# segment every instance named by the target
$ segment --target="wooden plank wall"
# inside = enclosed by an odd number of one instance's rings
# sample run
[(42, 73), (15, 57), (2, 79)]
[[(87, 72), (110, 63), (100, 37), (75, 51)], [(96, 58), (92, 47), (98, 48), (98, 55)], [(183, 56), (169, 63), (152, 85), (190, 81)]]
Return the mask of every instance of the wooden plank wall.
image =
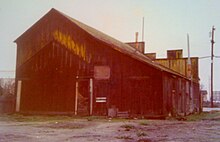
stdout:
[[(175, 71), (185, 76), (187, 76), (187, 69), (188, 71), (187, 64), (187, 58), (180, 58), (176, 59), (156, 59), (155, 62), (157, 62), (162, 65)], [(198, 58), (191, 58), (192, 72), (193, 77), (194, 81), (198, 82), (199, 80), (198, 63)]]
[[(94, 80), (94, 96), (93, 100), (94, 108), (94, 114), (106, 115), (107, 109), (115, 107), (120, 111), (128, 111), (131, 116), (142, 115), (159, 115), (168, 114), (171, 106), (181, 113), (186, 111), (185, 104), (187, 104), (186, 97), (186, 80), (179, 78), (174, 78), (168, 74), (163, 74), (163, 72), (118, 51), (114, 50), (110, 44), (102, 42), (98, 39), (96, 39), (83, 30), (64, 18), (51, 15), (52, 21), (58, 21), (50, 23), (50, 20), (43, 21), (36, 27), (32, 33), (29, 33), (27, 38), (18, 41), (18, 55), (16, 76), (16, 80), (23, 80), (22, 88), (21, 107), (21, 111), (41, 111), (70, 112), (74, 112), (75, 94), (75, 87), (76, 81), (76, 76), (84, 78), (92, 78), (94, 66), (101, 65), (110, 66), (111, 76), (109, 80), (101, 81)], [(89, 99), (88, 84), (89, 83), (80, 83), (79, 93), (86, 98)], [(108, 101), (104, 104), (96, 104), (95, 97), (106, 96)], [(175, 90), (175, 94), (171, 94), (173, 90)]]

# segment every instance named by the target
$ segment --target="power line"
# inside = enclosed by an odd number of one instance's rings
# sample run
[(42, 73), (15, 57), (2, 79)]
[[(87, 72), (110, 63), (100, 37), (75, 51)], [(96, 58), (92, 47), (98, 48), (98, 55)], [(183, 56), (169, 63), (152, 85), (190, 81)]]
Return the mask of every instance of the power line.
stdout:
[(199, 59), (211, 58), (210, 57), (212, 56), (202, 56), (204, 57), (199, 57)]
[(0, 72), (16, 72), (13, 70), (0, 70)]
[[(199, 57), (199, 59), (211, 58), (210, 57), (212, 56), (202, 56), (204, 57)], [(220, 56), (213, 56), (213, 58), (220, 58)]]

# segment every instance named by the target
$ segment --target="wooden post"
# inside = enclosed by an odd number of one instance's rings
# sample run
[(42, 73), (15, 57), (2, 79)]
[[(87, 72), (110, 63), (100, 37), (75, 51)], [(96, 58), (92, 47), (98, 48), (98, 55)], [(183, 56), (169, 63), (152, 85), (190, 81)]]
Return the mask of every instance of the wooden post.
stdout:
[(16, 96), (17, 94), (16, 99), (16, 112), (19, 112), (20, 110), (20, 104), (21, 92), (22, 82), (20, 79), (17, 83), (17, 91)]
[(215, 29), (213, 25), (212, 29), (212, 33), (211, 46), (211, 108), (215, 107), (214, 106), (213, 99), (213, 60), (214, 54), (213, 49), (214, 51), (213, 47), (214, 49), (214, 42), (215, 44), (214, 39), (214, 33)]
[(77, 115), (78, 101), (78, 79), (77, 81), (78, 77), (77, 75), (76, 80), (76, 88), (75, 92), (76, 90), (75, 95), (75, 115)]
[(94, 79), (90, 78), (90, 115), (94, 114), (93, 113), (93, 80)]

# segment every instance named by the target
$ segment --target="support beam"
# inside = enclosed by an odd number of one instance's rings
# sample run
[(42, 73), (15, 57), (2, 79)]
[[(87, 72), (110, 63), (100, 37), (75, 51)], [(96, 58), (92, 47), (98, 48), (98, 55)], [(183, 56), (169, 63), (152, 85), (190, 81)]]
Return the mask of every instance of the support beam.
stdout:
[(93, 113), (93, 80), (94, 79), (90, 78), (90, 115), (94, 114)]
[(16, 112), (19, 112), (20, 110), (20, 105), (21, 93), (22, 81), (20, 80), (19, 79), (17, 83), (17, 87), (16, 100)]
[[(75, 113), (73, 114), (77, 115), (78, 103), (78, 80), (76, 80), (76, 88), (75, 92), (76, 90), (75, 95)], [(78, 78), (78, 77), (79, 76), (75, 77)]]

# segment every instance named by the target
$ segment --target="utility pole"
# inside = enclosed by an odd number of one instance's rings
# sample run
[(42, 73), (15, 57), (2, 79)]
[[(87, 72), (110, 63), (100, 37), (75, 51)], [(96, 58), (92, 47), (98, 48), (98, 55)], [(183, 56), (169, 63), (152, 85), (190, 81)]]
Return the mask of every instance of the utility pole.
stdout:
[(211, 108), (215, 107), (214, 106), (213, 101), (213, 61), (214, 53), (213, 55), (214, 42), (215, 44), (214, 39), (214, 33), (215, 29), (213, 25), (212, 29), (212, 33), (211, 46)]
[(143, 16), (142, 27), (142, 42), (144, 42), (144, 18)]
[(194, 111), (194, 100), (193, 87), (193, 83), (192, 68), (191, 63), (190, 50), (189, 35), (188, 33), (187, 35), (187, 45), (188, 53), (187, 68), (187, 77), (191, 80), (190, 83), (190, 93), (189, 93), (192, 99), (192, 108)]

